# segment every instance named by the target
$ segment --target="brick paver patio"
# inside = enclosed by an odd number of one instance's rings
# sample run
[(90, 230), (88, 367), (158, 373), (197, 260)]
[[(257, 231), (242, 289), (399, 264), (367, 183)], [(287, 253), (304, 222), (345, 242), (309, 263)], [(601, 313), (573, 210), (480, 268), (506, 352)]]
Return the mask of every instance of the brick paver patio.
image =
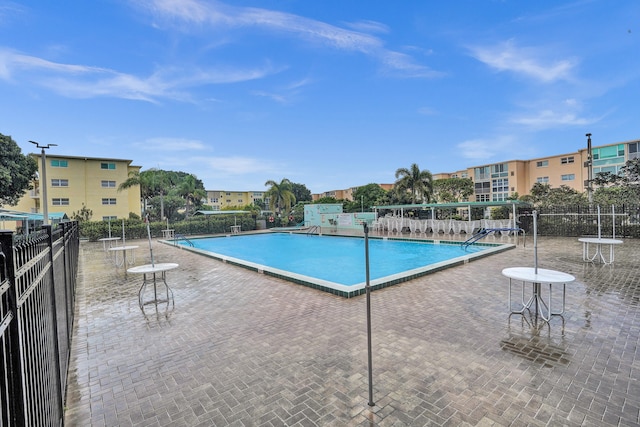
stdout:
[[(116, 268), (106, 259), (101, 243), (82, 243), (65, 422), (66, 426), (373, 426), (471, 425), (488, 426), (562, 425), (629, 426), (640, 424), (640, 241), (627, 239), (617, 249), (614, 267), (582, 262), (582, 247), (575, 238), (538, 238), (539, 266), (573, 274), (578, 280), (567, 287), (567, 312), (549, 323), (531, 327), (527, 316), (507, 314), (508, 280), (500, 274), (504, 267), (533, 265), (533, 247), (530, 237), (525, 245), (502, 253), (372, 293), (374, 407), (368, 407), (366, 296), (345, 299), (193, 254), (153, 241), (155, 262), (177, 262), (181, 266), (167, 275), (175, 294), (175, 308), (146, 306), (146, 317), (136, 302), (141, 279)], [(136, 264), (148, 263), (148, 243), (140, 240)]]

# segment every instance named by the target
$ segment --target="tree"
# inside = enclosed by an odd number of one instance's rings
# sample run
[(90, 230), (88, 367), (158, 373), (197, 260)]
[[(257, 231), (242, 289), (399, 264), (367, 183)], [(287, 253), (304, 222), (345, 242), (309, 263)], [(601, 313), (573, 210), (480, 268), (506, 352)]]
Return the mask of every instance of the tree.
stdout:
[(342, 200), (339, 200), (334, 197), (329, 196), (325, 196), (325, 197), (320, 198), (313, 202), (315, 204), (335, 204), (342, 203)]
[(294, 196), (296, 201), (299, 202), (312, 201), (312, 197), (311, 193), (304, 184), (291, 183), (291, 190)]
[(353, 193), (353, 201), (345, 203), (345, 212), (352, 212), (369, 211), (371, 206), (378, 205), (382, 203), (387, 192), (376, 183), (371, 183), (364, 186), (358, 187)]
[(601, 205), (607, 205), (640, 204), (640, 158), (635, 158), (627, 161), (625, 165), (621, 167), (618, 174), (613, 174), (609, 172), (602, 173), (598, 173), (594, 179), (594, 183), (599, 186), (594, 193), (594, 202)]
[(195, 208), (202, 205), (202, 199), (206, 197), (206, 192), (201, 181), (200, 181), (193, 175), (186, 175), (180, 184), (178, 192), (180, 196), (184, 198), (186, 203), (186, 217), (189, 217), (190, 207), (193, 204)]
[(563, 184), (558, 188), (553, 188), (548, 184), (544, 183), (535, 183), (532, 188), (529, 195), (523, 196), (521, 200), (529, 202), (537, 206), (544, 207), (568, 205), (585, 205), (587, 201), (584, 193), (580, 193), (576, 190)]
[(269, 206), (272, 211), (279, 215), (284, 211), (285, 215), (289, 213), (293, 204), (295, 204), (296, 200), (292, 190), (292, 184), (288, 179), (284, 178), (278, 183), (272, 180), (268, 180), (265, 184), (265, 186), (270, 186), (266, 193), (269, 198)]
[(84, 202), (81, 209), (77, 212), (73, 211), (70, 218), (79, 222), (88, 221), (90, 220), (93, 214), (93, 211), (85, 206)]
[(395, 175), (396, 179), (395, 186), (402, 190), (410, 190), (412, 204), (415, 204), (419, 200), (429, 202), (433, 191), (433, 178), (431, 173), (427, 170), (421, 170), (415, 162), (409, 169), (405, 168), (400, 168), (396, 170)]
[(0, 134), (0, 152), (3, 154), (0, 157), (0, 206), (6, 205), (16, 205), (27, 190), (33, 189), (33, 181), (36, 180), (38, 167), (37, 162), (33, 157), (27, 155), (23, 155), (18, 145), (11, 137)]
[(445, 179), (441, 179), (433, 181), (433, 188), (434, 198), (441, 203), (446, 203), (467, 201), (470, 196), (474, 194), (474, 182), (469, 178), (449, 178)]

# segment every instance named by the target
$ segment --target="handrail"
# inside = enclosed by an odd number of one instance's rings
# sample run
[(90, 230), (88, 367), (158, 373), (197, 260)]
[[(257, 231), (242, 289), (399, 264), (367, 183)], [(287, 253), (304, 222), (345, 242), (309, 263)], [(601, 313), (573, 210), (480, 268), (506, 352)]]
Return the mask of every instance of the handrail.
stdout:
[(181, 234), (176, 234), (174, 240), (174, 245), (176, 245), (179, 240), (183, 240), (187, 242), (191, 247), (195, 247), (194, 243), (189, 240), (185, 235)]
[(483, 228), (460, 245), (466, 250), (470, 245), (493, 233), (500, 231), (512, 231), (516, 233), (517, 237), (521, 231), (525, 240), (525, 246), (526, 244), (526, 239), (525, 230), (521, 228)]

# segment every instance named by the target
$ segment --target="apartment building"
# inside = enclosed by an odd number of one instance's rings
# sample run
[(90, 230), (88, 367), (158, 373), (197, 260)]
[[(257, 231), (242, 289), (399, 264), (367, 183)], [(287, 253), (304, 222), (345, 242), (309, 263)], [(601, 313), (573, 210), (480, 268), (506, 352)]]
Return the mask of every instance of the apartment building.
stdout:
[[(321, 193), (312, 194), (312, 200), (315, 201), (322, 198), (329, 197), (335, 198), (337, 200), (353, 201), (353, 193), (360, 187), (353, 187), (343, 190), (333, 190)], [(377, 184), (386, 191), (393, 189), (394, 184)]]
[[(69, 156), (46, 154), (46, 183), (42, 183), (39, 179), (34, 183), (34, 189), (23, 196), (17, 205), (11, 208), (21, 212), (36, 213), (43, 213), (43, 195), (42, 186), (47, 184), (47, 208), (49, 213), (65, 213), (70, 218), (74, 212), (78, 212), (85, 206), (93, 212), (91, 220), (102, 220), (122, 218), (128, 218), (130, 212), (141, 215), (140, 192), (139, 186), (135, 186), (123, 191), (118, 191), (119, 184), (127, 180), (131, 171), (139, 171), (141, 167), (131, 165), (131, 160)], [(30, 154), (38, 163), (38, 177), (42, 176), (41, 154)]]
[[(572, 153), (562, 154), (526, 160), (510, 160), (501, 162), (475, 166), (453, 172), (433, 173), (433, 180), (452, 178), (471, 178), (474, 184), (474, 194), (469, 200), (478, 202), (503, 201), (516, 193), (520, 196), (529, 194), (531, 189), (535, 183), (549, 184), (553, 189), (564, 185), (581, 192), (587, 191), (589, 176), (589, 162), (588, 149), (584, 148)], [(639, 158), (640, 140), (633, 140), (594, 147), (592, 147), (592, 177), (601, 172), (619, 173), (620, 169), (628, 160)], [(313, 195), (313, 200), (326, 196), (338, 199), (353, 200), (349, 198), (358, 187), (353, 187), (346, 190), (334, 190), (327, 192)], [(386, 191), (392, 188), (393, 184), (386, 184), (387, 188), (381, 184)]]
[(234, 207), (238, 208), (243, 206), (255, 204), (256, 200), (262, 200), (267, 208), (269, 204), (269, 199), (264, 191), (231, 191), (217, 190), (213, 191), (207, 190), (207, 199), (205, 204), (211, 206), (213, 211), (217, 211)]

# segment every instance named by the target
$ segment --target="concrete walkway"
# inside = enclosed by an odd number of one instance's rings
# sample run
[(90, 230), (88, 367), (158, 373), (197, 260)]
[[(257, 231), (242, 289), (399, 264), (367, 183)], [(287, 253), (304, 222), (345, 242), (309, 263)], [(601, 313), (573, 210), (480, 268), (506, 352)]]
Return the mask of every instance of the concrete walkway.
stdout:
[[(566, 313), (547, 324), (530, 325), (530, 316), (510, 315), (507, 306), (508, 280), (500, 274), (503, 267), (533, 266), (533, 246), (530, 238), (515, 249), (372, 293), (374, 407), (368, 406), (366, 297), (346, 299), (202, 257), (153, 241), (155, 262), (177, 262), (181, 267), (166, 274), (175, 294), (175, 308), (148, 306), (143, 314), (136, 299), (141, 277), (127, 276), (108, 261), (101, 243), (82, 243), (65, 424), (71, 426), (419, 426), (427, 425), (532, 426), (631, 426), (640, 424), (640, 241), (627, 239), (617, 248), (614, 267), (582, 262), (582, 245), (574, 238), (538, 238), (539, 267), (572, 273), (578, 280), (567, 287)], [(149, 262), (148, 242), (138, 241), (136, 265)]]

